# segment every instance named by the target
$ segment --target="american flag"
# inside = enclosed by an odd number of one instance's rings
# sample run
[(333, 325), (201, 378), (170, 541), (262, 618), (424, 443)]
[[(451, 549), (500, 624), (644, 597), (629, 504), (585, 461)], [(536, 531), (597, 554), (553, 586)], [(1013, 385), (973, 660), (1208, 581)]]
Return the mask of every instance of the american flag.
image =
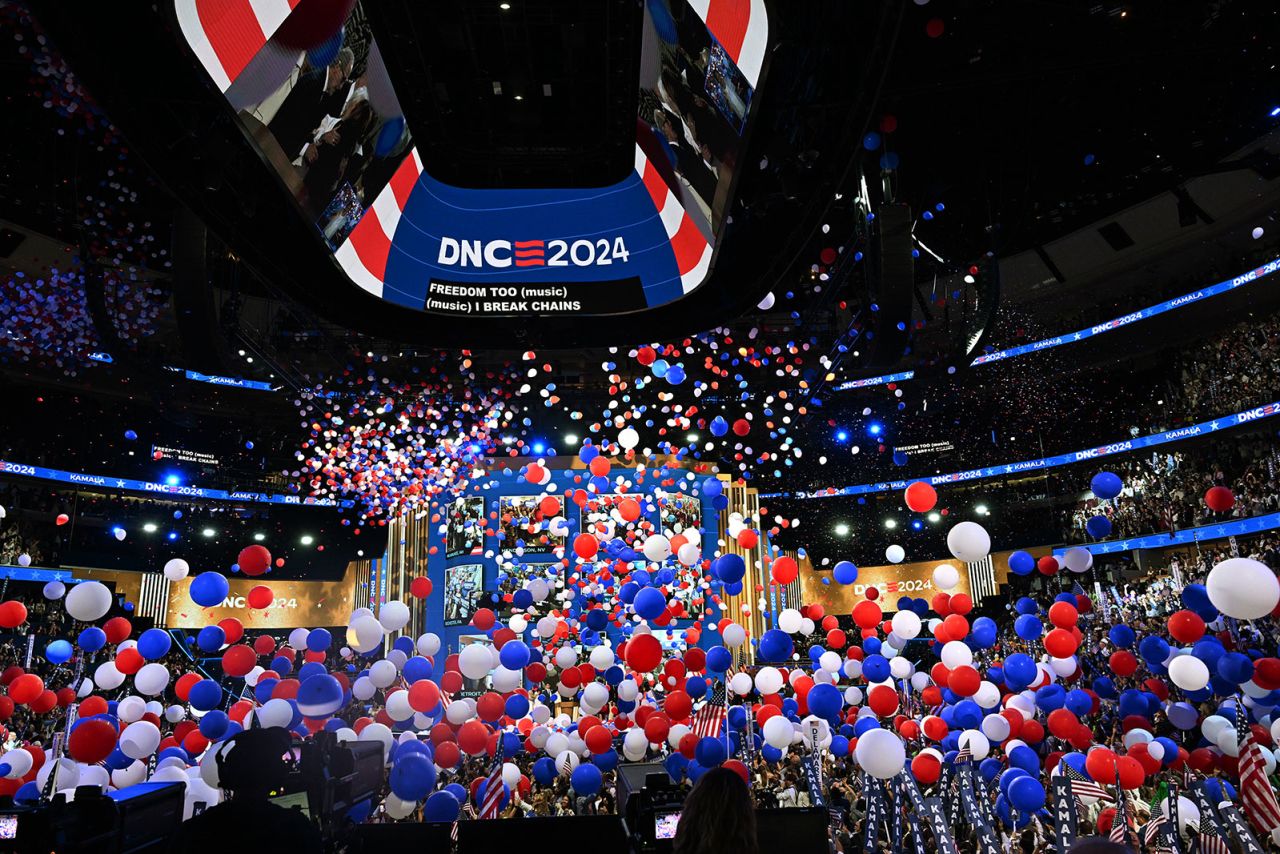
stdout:
[(1200, 854), (1231, 854), (1231, 850), (1226, 841), (1221, 836), (1214, 832), (1206, 830), (1203, 826), (1199, 837), (1199, 850)]
[(1236, 722), (1239, 751), (1239, 761), (1240, 797), (1246, 817), (1266, 836), (1280, 826), (1280, 806), (1266, 775), (1265, 765), (1248, 723), (1248, 714), (1241, 701), (1237, 700), (1236, 709)]
[(503, 754), (500, 741), (495, 752), (494, 765), (486, 781), (484, 796), (479, 815), (479, 819), (497, 818), (504, 791), (502, 775), (503, 765)]
[(708, 737), (719, 738), (721, 729), (726, 717), (726, 690), (724, 681), (715, 681), (711, 696), (707, 701), (693, 716), (692, 733), (701, 738)]
[(1072, 793), (1075, 797), (1090, 797), (1110, 803), (1115, 799), (1100, 785), (1094, 782), (1066, 763), (1063, 763), (1064, 773), (1070, 781)]
[(1117, 843), (1128, 845), (1128, 817), (1126, 809), (1127, 798), (1120, 786), (1118, 770), (1116, 784), (1117, 788), (1116, 809), (1109, 835), (1110, 840)]

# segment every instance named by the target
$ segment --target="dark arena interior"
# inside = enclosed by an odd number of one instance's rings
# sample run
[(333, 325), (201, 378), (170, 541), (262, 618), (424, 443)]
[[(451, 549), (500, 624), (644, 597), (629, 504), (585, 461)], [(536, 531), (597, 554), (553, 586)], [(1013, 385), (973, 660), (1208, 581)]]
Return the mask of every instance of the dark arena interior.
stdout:
[(1211, 854), (1280, 851), (1280, 32), (1280, 5), (1259, 0), (156, 0), (143, 3), (0, 0), (0, 382), (0, 852), (571, 851), (785, 854)]

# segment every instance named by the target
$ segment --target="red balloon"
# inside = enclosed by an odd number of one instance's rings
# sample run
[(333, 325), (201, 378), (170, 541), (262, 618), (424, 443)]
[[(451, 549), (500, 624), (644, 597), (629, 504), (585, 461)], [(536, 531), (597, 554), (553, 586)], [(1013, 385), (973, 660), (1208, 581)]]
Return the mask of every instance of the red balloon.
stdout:
[(774, 581), (781, 585), (789, 584), (796, 580), (798, 576), (798, 563), (793, 559), (786, 556), (776, 558), (773, 562), (771, 573)]
[(609, 459), (601, 454), (592, 459), (588, 466), (589, 471), (596, 476), (602, 477), (607, 476), (611, 469), (611, 463)]
[(263, 546), (259, 544), (254, 544), (243, 548), (239, 554), (236, 562), (244, 574), (250, 576), (257, 576), (266, 573), (272, 563), (272, 557), (269, 551)]
[(1105, 785), (1114, 784), (1116, 768), (1116, 754), (1107, 748), (1095, 748), (1086, 755), (1085, 769), (1092, 779)]
[(496, 619), (496, 615), (491, 609), (485, 608), (480, 608), (474, 614), (472, 620), (472, 624), (479, 629), (486, 631), (494, 626)]
[(1199, 615), (1192, 611), (1183, 609), (1174, 613), (1168, 618), (1167, 625), (1171, 636), (1180, 642), (1189, 644), (1198, 641), (1205, 633), (1205, 622)]
[(656, 668), (662, 660), (662, 651), (661, 644), (657, 638), (650, 634), (634, 636), (626, 642), (626, 652), (625, 659), (629, 667), (639, 673), (649, 672)]
[(29, 704), (38, 698), (44, 690), (44, 683), (38, 675), (25, 673), (14, 678), (8, 687), (8, 696), (15, 703), (20, 705)]
[(1110, 656), (1109, 663), (1116, 675), (1123, 677), (1131, 677), (1136, 671), (1138, 664), (1136, 657), (1126, 650), (1119, 650)]
[(488, 728), (478, 720), (469, 720), (459, 728), (457, 739), (459, 747), (469, 755), (477, 756), (483, 754), (486, 750), (488, 739)]
[(745, 419), (736, 419), (732, 426), (732, 429), (735, 435), (742, 437), (747, 435), (750, 431), (751, 427), (750, 423)]
[(132, 675), (137, 673), (145, 664), (145, 660), (135, 648), (129, 648), (118, 651), (115, 661), (116, 669), (121, 673), (127, 675)]
[(1074, 654), (1080, 643), (1073, 633), (1061, 628), (1055, 628), (1046, 635), (1043, 642), (1045, 650), (1057, 658), (1068, 658)]
[(928, 753), (920, 753), (911, 760), (911, 770), (917, 781), (923, 785), (930, 785), (937, 782), (940, 777), (941, 769), (941, 763), (935, 755)]
[(575, 537), (573, 545), (574, 551), (577, 556), (585, 560), (589, 560), (597, 554), (599, 547), (599, 542), (592, 534), (586, 533), (580, 533)]
[(949, 603), (950, 608), (953, 613), (963, 615), (969, 613), (972, 609), (973, 605), (972, 598), (967, 594), (961, 593), (957, 593), (950, 596)]
[(1225, 512), (1231, 510), (1235, 503), (1235, 497), (1231, 490), (1224, 486), (1218, 485), (1212, 487), (1205, 493), (1204, 498), (1205, 503), (1213, 512)]
[(667, 738), (670, 731), (670, 721), (665, 714), (659, 712), (650, 714), (646, 719), (643, 725), (644, 734), (651, 744), (662, 744)]
[(433, 586), (429, 578), (424, 576), (420, 576), (413, 579), (410, 586), (410, 592), (413, 597), (420, 599), (425, 599), (431, 594)]
[(1040, 558), (1037, 563), (1037, 568), (1040, 573), (1047, 576), (1055, 575), (1059, 570), (1059, 564), (1057, 559), (1051, 555), (1047, 555)]
[[(858, 603), (853, 609), (852, 615), (855, 622), (861, 629), (872, 629), (878, 625), (883, 615), (882, 609), (877, 603), (868, 599)], [(868, 588), (868, 593), (876, 588)]]
[(113, 617), (104, 624), (103, 630), (107, 637), (107, 641), (112, 644), (117, 644), (128, 638), (132, 632), (131, 622), (123, 617)]
[(1280, 658), (1269, 657), (1260, 659), (1255, 662), (1255, 668), (1253, 680), (1257, 685), (1265, 690), (1274, 690), (1280, 687)]
[(28, 704), (29, 708), (34, 712), (38, 714), (43, 714), (52, 710), (57, 704), (57, 698), (55, 692), (46, 688), (39, 696)]
[(947, 687), (956, 694), (965, 697), (971, 697), (980, 689), (981, 677), (976, 669), (968, 665), (963, 665), (951, 671), (948, 678)]
[(924, 481), (916, 481), (906, 488), (904, 498), (909, 509), (916, 512), (926, 512), (933, 509), (937, 501), (937, 493), (933, 486)]
[(66, 525), (69, 521), (69, 517), (66, 513), (58, 514), (55, 520), (55, 524), (58, 526)]
[(111, 754), (117, 744), (118, 734), (114, 726), (104, 719), (92, 719), (78, 723), (73, 729), (67, 742), (69, 755), (77, 761), (89, 764), (95, 764), (104, 760)]
[(482, 720), (489, 721), (497, 721), (503, 716), (505, 708), (503, 697), (498, 693), (490, 691), (481, 696), (477, 701), (477, 713)]
[(257, 654), (253, 648), (246, 645), (233, 645), (226, 649), (222, 657), (222, 666), (227, 675), (234, 677), (241, 677), (247, 674), (257, 663)]
[(868, 693), (867, 700), (868, 704), (876, 714), (882, 717), (887, 717), (897, 712), (899, 705), (899, 698), (896, 690), (886, 685), (877, 685)]
[(583, 738), (591, 753), (597, 755), (606, 754), (612, 750), (612, 734), (610, 730), (602, 725), (589, 729)]
[(225, 636), (225, 642), (228, 644), (234, 644), (239, 642), (243, 638), (244, 632), (243, 624), (236, 618), (229, 617), (219, 621), (218, 626), (223, 629)]
[(27, 609), (23, 603), (15, 600), (10, 600), (0, 604), (0, 627), (7, 629), (15, 628), (25, 622), (28, 614)]
[(688, 694), (681, 690), (669, 692), (664, 705), (664, 712), (674, 721), (681, 721), (687, 719), (692, 711), (692, 701)]
[(254, 639), (253, 646), (255, 651), (260, 655), (269, 655), (276, 649), (276, 642), (274, 638), (269, 635), (261, 635)]
[(944, 739), (949, 732), (949, 728), (946, 722), (940, 717), (931, 715), (923, 719), (922, 729), (926, 737), (934, 741), (940, 741)]
[(1064, 708), (1059, 708), (1050, 713), (1047, 720), (1050, 733), (1056, 737), (1065, 740), (1070, 739), (1075, 733), (1080, 724), (1074, 713)]
[(1078, 612), (1076, 608), (1067, 602), (1056, 602), (1050, 608), (1048, 613), (1050, 620), (1054, 626), (1065, 629), (1069, 629), (1076, 625), (1078, 620)]
[(274, 595), (272, 590), (268, 587), (264, 585), (259, 585), (252, 588), (247, 595), (246, 600), (250, 608), (262, 610), (268, 608), (274, 600)]
[(1126, 790), (1133, 790), (1138, 788), (1143, 784), (1146, 774), (1141, 764), (1137, 759), (1126, 755), (1116, 757), (1115, 763), (1121, 787)]
[(929, 38), (938, 38), (943, 34), (945, 27), (943, 20), (939, 18), (931, 18), (926, 25), (926, 33)]

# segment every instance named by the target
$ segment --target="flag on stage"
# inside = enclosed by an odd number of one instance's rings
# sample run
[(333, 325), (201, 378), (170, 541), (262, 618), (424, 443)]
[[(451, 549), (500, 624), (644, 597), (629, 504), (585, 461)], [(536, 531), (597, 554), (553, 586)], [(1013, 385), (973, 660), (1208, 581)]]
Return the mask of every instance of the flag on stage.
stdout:
[(725, 682), (717, 680), (714, 684), (711, 696), (694, 715), (693, 720), (692, 732), (700, 739), (706, 737), (718, 738), (726, 717), (726, 697)]
[(1236, 722), (1239, 759), (1240, 798), (1246, 816), (1265, 836), (1280, 827), (1280, 806), (1266, 774), (1266, 768), (1248, 722), (1248, 714), (1241, 701), (1237, 698), (1236, 709)]
[(1115, 799), (1100, 785), (1085, 776), (1068, 764), (1062, 763), (1065, 775), (1071, 782), (1072, 794), (1076, 797), (1090, 797), (1110, 803)]
[(497, 818), (500, 810), (504, 789), (502, 774), (503, 764), (501, 737), (499, 737), (498, 747), (495, 753), (494, 765), (486, 781), (484, 795), (479, 816), (482, 819)]
[(1126, 807), (1128, 799), (1120, 785), (1119, 774), (1117, 770), (1116, 788), (1117, 786), (1116, 809), (1109, 835), (1110, 840), (1120, 844), (1127, 845), (1129, 827)]

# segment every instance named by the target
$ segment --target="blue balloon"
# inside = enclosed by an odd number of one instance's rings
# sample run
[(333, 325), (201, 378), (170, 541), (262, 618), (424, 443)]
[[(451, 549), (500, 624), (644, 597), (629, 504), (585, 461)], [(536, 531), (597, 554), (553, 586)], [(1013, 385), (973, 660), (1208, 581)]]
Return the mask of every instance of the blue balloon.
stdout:
[(714, 563), (715, 574), (724, 582), (729, 583), (740, 582), (745, 575), (746, 570), (744, 558), (738, 554), (728, 553), (716, 559)]
[(390, 788), (397, 797), (405, 801), (417, 801), (425, 799), (435, 787), (437, 775), (433, 761), (415, 752), (397, 757), (393, 764), (389, 777)]
[(71, 643), (66, 640), (59, 639), (48, 644), (45, 649), (45, 655), (46, 659), (57, 666), (70, 660), (74, 653), (74, 649)]
[(719, 673), (724, 673), (732, 665), (733, 659), (732, 655), (727, 648), (717, 645), (707, 650), (706, 657), (706, 665), (708, 672)]
[(303, 717), (314, 719), (322, 719), (338, 711), (345, 703), (345, 698), (341, 683), (333, 676), (326, 672), (310, 677), (301, 682), (298, 688), (296, 700), (299, 711)]
[(211, 740), (217, 740), (225, 734), (230, 722), (228, 716), (221, 710), (216, 709), (206, 712), (199, 722), (199, 731), (205, 737)]
[(1028, 655), (1021, 653), (1016, 653), (1007, 657), (1004, 662), (1003, 668), (1007, 684), (1011, 689), (1020, 690), (1031, 684), (1037, 678), (1037, 668), (1035, 663)]
[(813, 715), (830, 720), (835, 718), (841, 712), (843, 700), (840, 690), (830, 683), (817, 683), (810, 689), (807, 699), (809, 710)]
[(455, 822), (460, 816), (460, 805), (457, 798), (450, 792), (446, 790), (441, 790), (433, 793), (427, 798), (423, 808), (423, 820), (427, 822)]
[(847, 756), (849, 752), (849, 742), (848, 738), (842, 735), (833, 735), (829, 749), (833, 756), (840, 758)]
[(548, 757), (543, 757), (535, 762), (533, 768), (533, 774), (535, 779), (540, 785), (549, 786), (555, 779), (557, 775), (557, 771), (554, 760)]
[(172, 645), (171, 637), (165, 630), (157, 628), (145, 630), (140, 636), (137, 643), (137, 649), (144, 659), (153, 660), (163, 657), (170, 649)]
[[(890, 665), (888, 660), (879, 654), (869, 654), (863, 661), (862, 670), (864, 677), (868, 683), (877, 683), (885, 681), (890, 675)], [(819, 652), (824, 651), (819, 646)]]
[(594, 764), (582, 763), (572, 770), (571, 783), (574, 792), (581, 796), (588, 796), (596, 794), (600, 789), (603, 781), (602, 772)]
[(229, 584), (226, 578), (218, 572), (208, 571), (195, 576), (189, 587), (189, 595), (194, 602), (203, 607), (212, 607), (221, 603), (226, 599), (229, 591)]
[(1085, 526), (1088, 534), (1096, 539), (1102, 539), (1109, 535), (1112, 531), (1112, 523), (1106, 516), (1098, 515), (1088, 519)]
[(1039, 609), (1035, 601), (1027, 597), (1021, 597), (1015, 604), (1015, 611), (1020, 614), (1037, 614)]
[(1040, 762), (1036, 752), (1026, 745), (1017, 745), (1008, 755), (1009, 762), (1011, 767), (1021, 769), (1033, 776), (1038, 775), (1040, 768)]
[(717, 416), (711, 421), (710, 428), (713, 436), (720, 437), (726, 435), (729, 429), (729, 423), (721, 416)]
[(433, 673), (432, 663), (426, 658), (422, 656), (413, 656), (407, 660), (402, 670), (405, 681), (409, 684), (426, 679), (430, 679)]
[(679, 783), (683, 778), (684, 774), (689, 762), (683, 755), (677, 752), (672, 752), (664, 761), (664, 766), (669, 776), (674, 782)]
[(82, 631), (79, 636), (77, 642), (81, 649), (87, 652), (95, 652), (103, 648), (107, 642), (107, 637), (105, 633), (102, 629), (95, 626), (90, 626)]
[(870, 131), (863, 137), (863, 147), (869, 151), (874, 151), (879, 149), (881, 144), (881, 139), (880, 134), (874, 131)]
[(1143, 639), (1139, 645), (1139, 653), (1146, 662), (1158, 664), (1162, 663), (1168, 658), (1170, 651), (1169, 644), (1160, 637), (1152, 634)]
[(1013, 781), (1009, 788), (1008, 797), (1011, 804), (1021, 812), (1033, 812), (1042, 808), (1045, 803), (1045, 790), (1039, 781), (1029, 775)]
[(527, 644), (522, 641), (513, 639), (506, 642), (499, 651), (501, 665), (509, 670), (516, 671), (522, 670), (529, 662), (531, 653)]
[(329, 649), (332, 642), (332, 634), (326, 629), (322, 628), (318, 628), (310, 631), (307, 636), (306, 645), (308, 650), (314, 652), (323, 652)]
[(704, 496), (712, 498), (723, 493), (723, 483), (717, 478), (706, 478), (701, 485), (701, 491)]
[(698, 764), (705, 768), (715, 767), (723, 763), (727, 757), (727, 752), (724, 742), (718, 738), (708, 737), (703, 737), (698, 742), (695, 749), (695, 756)]
[(202, 628), (197, 635), (196, 644), (203, 652), (216, 652), (223, 647), (226, 641), (226, 634), (220, 625), (209, 625)]
[(1008, 561), (1010, 570), (1017, 575), (1022, 576), (1028, 575), (1035, 570), (1036, 562), (1032, 555), (1024, 551), (1013, 551), (1009, 556)]
[(839, 561), (833, 569), (833, 576), (834, 580), (843, 585), (855, 583), (858, 576), (858, 569), (852, 562), (846, 561)]
[(1108, 636), (1113, 645), (1126, 649), (1132, 647), (1136, 639), (1136, 635), (1133, 629), (1124, 624), (1116, 624), (1110, 629)]
[(667, 599), (660, 589), (652, 587), (645, 587), (636, 594), (633, 604), (636, 614), (647, 620), (653, 620), (659, 618), (665, 613), (667, 606)]
[(778, 629), (771, 629), (766, 631), (760, 639), (759, 650), (760, 654), (766, 661), (781, 662), (790, 660), (794, 649), (793, 641), (788, 634)]
[(1015, 620), (1014, 629), (1016, 635), (1025, 640), (1034, 640), (1039, 639), (1043, 631), (1043, 625), (1039, 619), (1035, 616), (1030, 614), (1022, 614)]
[(191, 706), (197, 710), (207, 712), (218, 706), (222, 697), (222, 689), (219, 683), (210, 679), (203, 679), (195, 684), (190, 690), (188, 700)]
[(1095, 475), (1091, 481), (1091, 489), (1095, 496), (1101, 499), (1112, 499), (1119, 495), (1123, 488), (1123, 483), (1120, 477), (1113, 472), (1103, 471)]

